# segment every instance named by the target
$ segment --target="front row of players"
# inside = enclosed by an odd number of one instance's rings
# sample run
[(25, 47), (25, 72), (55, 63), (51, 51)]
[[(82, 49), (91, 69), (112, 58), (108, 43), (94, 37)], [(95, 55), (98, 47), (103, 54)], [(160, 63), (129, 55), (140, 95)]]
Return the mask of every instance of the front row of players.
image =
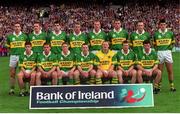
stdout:
[(43, 54), (37, 53), (32, 52), (32, 46), (30, 42), (25, 42), (25, 50), (24, 54), (20, 56), (20, 60), (19, 64), (20, 68), (20, 72), (18, 74), (18, 81), (20, 89), (20, 96), (26, 96), (27, 92), (25, 85), (27, 81), (31, 86), (36, 85), (44, 85), (48, 84), (57, 85), (66, 85), (89, 84), (116, 84), (121, 83), (119, 84), (127, 83), (130, 79), (130, 83), (142, 83), (145, 81), (150, 81), (154, 83), (154, 93), (159, 93), (158, 84), (161, 78), (161, 72), (158, 68), (158, 62), (157, 55), (154, 49), (152, 49), (149, 41), (145, 40), (143, 43), (144, 47), (142, 54), (136, 56), (133, 51), (129, 47), (128, 41), (124, 41), (122, 49), (117, 52), (117, 53), (109, 49), (109, 42), (105, 41), (102, 44), (102, 50), (94, 54), (90, 52), (87, 44), (83, 44), (81, 48), (82, 52), (80, 54), (72, 53), (69, 49), (69, 44), (65, 42), (62, 45), (62, 51), (60, 54), (56, 55), (51, 52), (51, 47), (49, 43), (44, 43), (43, 48)]

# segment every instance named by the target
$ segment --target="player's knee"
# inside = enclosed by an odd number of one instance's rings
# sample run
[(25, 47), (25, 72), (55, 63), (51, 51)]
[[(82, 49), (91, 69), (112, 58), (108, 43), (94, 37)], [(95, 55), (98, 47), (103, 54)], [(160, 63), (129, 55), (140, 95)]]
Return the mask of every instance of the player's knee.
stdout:
[(101, 78), (102, 76), (102, 72), (98, 71), (96, 74), (96, 76), (97, 78)]
[(95, 70), (91, 70), (90, 73), (91, 77), (92, 76), (96, 75), (96, 71)]
[(80, 74), (78, 70), (77, 69), (74, 73), (75, 76), (79, 76)]

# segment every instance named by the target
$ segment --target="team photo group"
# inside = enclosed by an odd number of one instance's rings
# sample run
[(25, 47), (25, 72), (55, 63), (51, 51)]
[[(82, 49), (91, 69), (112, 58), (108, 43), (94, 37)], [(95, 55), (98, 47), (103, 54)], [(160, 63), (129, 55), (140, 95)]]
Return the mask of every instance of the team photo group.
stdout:
[(167, 70), (169, 82), (169, 86), (171, 93), (176, 91), (173, 81), (174, 80), (173, 71), (173, 64), (172, 53), (171, 51), (175, 42), (173, 32), (167, 29), (167, 24), (165, 19), (157, 20), (158, 30), (152, 35), (146, 31), (145, 25), (143, 21), (139, 21), (135, 23), (137, 29), (130, 33), (121, 26), (123, 22), (119, 19), (112, 20), (113, 29), (107, 33), (101, 27), (101, 23), (98, 19), (93, 21), (93, 30), (87, 33), (81, 31), (81, 23), (79, 22), (74, 23), (73, 30), (70, 34), (68, 34), (62, 30), (62, 23), (59, 21), (54, 21), (53, 24), (52, 31), (44, 32), (40, 21), (34, 21), (32, 33), (26, 35), (22, 30), (21, 22), (17, 21), (14, 24), (14, 33), (7, 35), (6, 47), (8, 47), (10, 54), (10, 59), (9, 63), (10, 71), (10, 86), (9, 95), (15, 95), (15, 83), (17, 78), (19, 89), (19, 96), (25, 96), (29, 95), (29, 86), (50, 85), (59, 85), (102, 84), (116, 84), (133, 83), (131, 84), (140, 83), (153, 83), (154, 94), (158, 94), (161, 89), (162, 74), (165, 65)]

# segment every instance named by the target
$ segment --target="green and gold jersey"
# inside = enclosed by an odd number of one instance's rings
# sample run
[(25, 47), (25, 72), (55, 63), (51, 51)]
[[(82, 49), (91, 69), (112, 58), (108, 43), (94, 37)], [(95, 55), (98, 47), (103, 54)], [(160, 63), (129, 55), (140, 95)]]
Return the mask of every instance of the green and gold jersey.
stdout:
[(36, 67), (37, 58), (37, 54), (35, 52), (34, 54), (32, 50), (30, 55), (25, 54), (27, 53), (25, 51), (24, 54), (20, 55), (19, 62), (19, 66), (20, 68), (24, 68), (26, 70), (31, 70)]
[(43, 51), (43, 45), (46, 41), (47, 35), (45, 32), (40, 32), (39, 34), (35, 34), (34, 32), (30, 34), (29, 35), (29, 40), (32, 44), (32, 48), (33, 52), (38, 53), (42, 53)]
[(173, 46), (172, 44), (175, 43), (173, 32), (166, 29), (167, 30), (163, 33), (162, 34), (161, 30), (155, 32), (154, 37), (154, 42), (156, 46), (155, 46), (158, 51), (168, 50), (172, 50)]
[(108, 53), (103, 53), (102, 51), (98, 51), (96, 54), (96, 56), (97, 56), (95, 61), (95, 65), (100, 66), (100, 68), (104, 70), (108, 70), (111, 66), (113, 63), (112, 59), (115, 54), (115, 52), (110, 50), (109, 51)]
[(62, 47), (61, 47), (63, 42), (66, 42), (67, 38), (67, 34), (66, 33), (62, 31), (58, 34), (57, 34), (53, 31), (48, 34), (47, 43), (48, 41), (51, 45), (51, 51), (56, 54), (59, 53), (57, 54), (61, 53)]
[(96, 50), (101, 50), (102, 44), (103, 41), (107, 41), (107, 36), (105, 32), (100, 30), (98, 33), (95, 33), (95, 31), (92, 31), (88, 33), (88, 39), (90, 43), (90, 49), (91, 51)]
[(78, 35), (73, 34), (75, 33), (71, 33), (69, 36), (68, 41), (69, 39), (68, 43), (69, 42), (71, 49), (72, 52), (76, 54), (80, 54), (81, 50), (81, 47), (83, 43), (88, 43), (87, 36), (86, 37), (85, 33), (81, 33)]
[(108, 37), (111, 43), (111, 49), (114, 50), (120, 50), (122, 47), (122, 42), (128, 39), (128, 32), (124, 29), (120, 29), (120, 31), (118, 32), (114, 30), (110, 31), (108, 35)]
[(86, 56), (83, 55), (81, 51), (81, 54), (78, 54), (76, 57), (76, 65), (81, 67), (83, 71), (87, 71), (90, 67), (91, 65), (95, 65), (94, 64), (95, 55), (92, 53), (90, 53)]
[(47, 55), (45, 55), (44, 50), (42, 53), (38, 55), (37, 62), (37, 66), (40, 67), (45, 71), (49, 71), (50, 70), (55, 66), (57, 66), (57, 56), (53, 53), (51, 52)]
[(138, 56), (138, 64), (140, 65), (145, 69), (152, 69), (154, 66), (155, 65), (159, 63), (159, 62), (156, 51), (154, 49), (150, 49), (150, 52), (147, 54), (143, 49), (143, 53), (138, 55), (137, 58)]
[(64, 55), (62, 51), (61, 54), (58, 55), (58, 64), (60, 65), (58, 65), (60, 69), (61, 70), (65, 71), (65, 72), (70, 70), (74, 67), (75, 63), (76, 62), (74, 53), (73, 53), (69, 51), (67, 55)]
[(142, 34), (140, 34), (136, 31), (137, 32), (133, 32), (130, 36), (130, 41), (132, 44), (132, 48), (135, 53), (136, 55), (137, 53), (137, 55), (142, 53), (143, 47), (143, 41), (148, 40), (150, 40), (150, 34), (147, 32), (143, 31)]
[(25, 50), (25, 43), (27, 40), (27, 35), (21, 32), (19, 33), (21, 34), (17, 35), (14, 33), (7, 36), (6, 48), (7, 46), (10, 50), (10, 54), (13, 55), (18, 55), (22, 54)]
[(127, 54), (125, 54), (123, 50), (120, 51), (116, 53), (118, 54), (114, 55), (113, 60), (114, 65), (119, 66), (121, 66), (124, 70), (128, 70), (131, 66), (135, 64), (136, 58), (136, 56), (134, 52), (130, 50), (129, 49)]

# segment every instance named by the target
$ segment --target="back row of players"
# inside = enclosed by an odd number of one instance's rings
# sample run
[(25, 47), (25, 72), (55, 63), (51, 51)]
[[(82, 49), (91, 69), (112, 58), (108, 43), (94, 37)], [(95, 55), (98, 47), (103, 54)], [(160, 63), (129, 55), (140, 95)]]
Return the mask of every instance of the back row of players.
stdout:
[[(160, 29), (156, 31), (152, 39), (149, 33), (144, 30), (144, 23), (141, 21), (137, 22), (137, 30), (129, 35), (125, 29), (121, 28), (121, 24), (120, 20), (113, 20), (114, 29), (107, 34), (101, 30), (101, 26), (100, 21), (96, 20), (94, 23), (94, 30), (87, 35), (81, 31), (81, 26), (79, 23), (75, 23), (73, 32), (68, 37), (65, 32), (61, 31), (61, 25), (57, 20), (54, 24), (53, 31), (47, 34), (41, 30), (41, 26), (39, 21), (34, 23), (34, 31), (28, 36), (21, 32), (21, 25), (17, 21), (14, 25), (14, 33), (7, 36), (7, 45), (10, 49), (10, 89), (9, 95), (14, 94), (14, 90), (16, 69), (19, 60), (20, 72), (18, 75), (18, 80), (21, 91), (19, 95), (23, 96), (25, 95), (24, 84), (24, 78), (30, 78), (30, 85), (41, 85), (41, 83), (50, 79), (52, 84), (84, 84), (119, 83), (123, 83), (125, 78), (122, 76), (131, 77), (131, 83), (137, 82), (142, 83), (143, 81), (142, 75), (148, 76), (147, 80), (151, 79), (153, 74), (157, 74), (154, 83), (155, 93), (158, 93), (160, 89), (161, 73), (165, 62), (167, 67), (171, 91), (175, 91), (173, 80), (173, 76), (172, 63), (173, 63), (171, 51), (174, 41), (173, 33), (167, 29), (165, 20), (160, 20), (159, 25)], [(155, 50), (150, 48), (152, 43)]]

